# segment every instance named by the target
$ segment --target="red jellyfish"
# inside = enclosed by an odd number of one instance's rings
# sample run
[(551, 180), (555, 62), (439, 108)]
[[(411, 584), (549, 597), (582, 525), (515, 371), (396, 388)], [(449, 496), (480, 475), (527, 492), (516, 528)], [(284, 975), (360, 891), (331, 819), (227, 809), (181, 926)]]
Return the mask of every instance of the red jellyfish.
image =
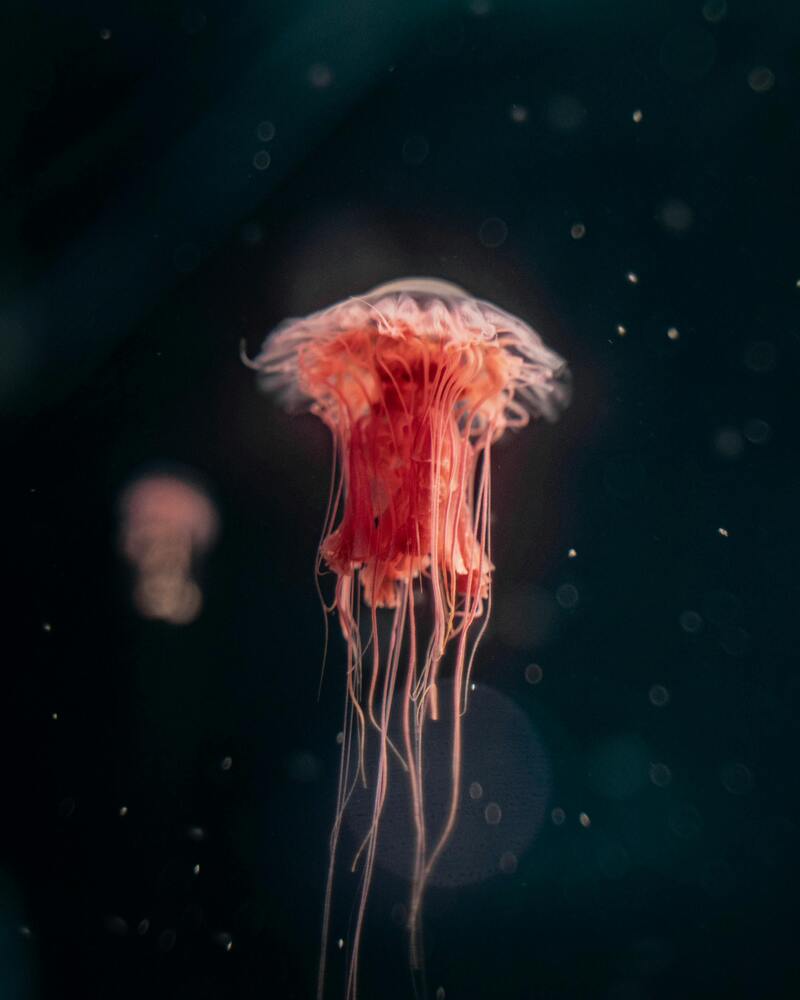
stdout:
[[(445, 281), (414, 278), (392, 282), (304, 318), (286, 321), (268, 337), (251, 366), (260, 373), (263, 386), (294, 406), (306, 407), (326, 424), (333, 436), (334, 474), (317, 567), (336, 575), (333, 602), (347, 650), (345, 708), (337, 806), (331, 837), (317, 997), (323, 994), (336, 854), (343, 818), (357, 785), (368, 788), (371, 802), (369, 826), (352, 865), (362, 870), (350, 941), (345, 996), (353, 1000), (357, 992), (359, 951), (393, 757), (408, 781), (414, 840), (408, 923), (412, 969), (421, 969), (420, 919), (423, 890), (455, 826), (462, 794), (462, 723), (477, 644), (486, 627), (491, 600), (492, 573), (490, 525), (492, 447), (508, 428), (522, 428), (532, 416), (556, 417), (569, 399), (569, 373), (564, 363), (525, 322)], [(435, 830), (425, 818), (425, 726), (440, 719), (439, 683), (443, 668), (452, 674), (452, 704), (441, 715), (449, 727), (450, 781), (446, 804)], [(387, 609), (389, 620), (379, 631), (380, 609)], [(371, 762), (366, 751), (374, 740), (377, 753)]]

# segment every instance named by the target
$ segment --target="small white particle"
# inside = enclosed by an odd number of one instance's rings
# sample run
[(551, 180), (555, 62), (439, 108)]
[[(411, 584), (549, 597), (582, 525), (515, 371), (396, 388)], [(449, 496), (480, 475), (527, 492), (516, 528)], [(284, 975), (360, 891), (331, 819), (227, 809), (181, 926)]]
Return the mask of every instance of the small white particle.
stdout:
[(718, 530), (718, 534), (721, 536), (726, 538), (729, 537), (729, 533), (727, 529), (723, 527), (719, 527)]
[(621, 324), (617, 324), (616, 331), (618, 336), (622, 337), (626, 336), (627, 332), (626, 327)]
[(51, 715), (52, 720), (57, 721), (59, 717), (57, 712), (53, 712)]
[(339, 949), (342, 950), (344, 947), (344, 939), (340, 938), (337, 943)]
[(581, 826), (585, 828), (590, 827), (591, 823), (590, 817), (584, 812), (579, 813), (579, 821)]
[(122, 818), (128, 814), (128, 807), (126, 806), (122, 806), (119, 810), (119, 814)]
[(634, 123), (640, 123), (643, 119), (643, 113), (641, 109), (635, 109), (632, 114), (632, 119)]
[(638, 284), (639, 280), (638, 275), (633, 271), (627, 273), (626, 277), (628, 282), (631, 284)]
[(49, 623), (43, 623), (43, 630), (48, 633), (52, 631), (52, 625)]
[(674, 327), (670, 327), (667, 331), (667, 336), (669, 340), (675, 341), (679, 339), (680, 335), (679, 331)]
[(200, 871), (200, 866), (199, 864), (195, 864), (193, 868), (193, 872), (195, 875), (199, 875)]
[(569, 548), (568, 553), (567, 552), (568, 558), (572, 559), (577, 557), (577, 553), (576, 549), (572, 548)]

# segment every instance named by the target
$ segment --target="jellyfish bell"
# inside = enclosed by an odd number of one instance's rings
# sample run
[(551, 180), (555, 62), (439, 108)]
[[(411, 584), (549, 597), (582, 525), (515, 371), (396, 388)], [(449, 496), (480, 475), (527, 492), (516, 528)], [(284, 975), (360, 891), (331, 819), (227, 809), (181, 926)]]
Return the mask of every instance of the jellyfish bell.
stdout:
[(202, 592), (193, 578), (193, 565), (215, 542), (219, 524), (217, 512), (208, 494), (197, 484), (177, 475), (165, 472), (148, 474), (138, 478), (123, 491), (120, 500), (120, 549), (135, 570), (137, 577), (134, 589), (134, 601), (138, 610), (144, 617), (160, 619), (176, 625), (188, 624), (196, 618), (202, 604)]
[[(363, 869), (351, 940), (346, 989), (348, 1000), (357, 994), (359, 948), (388, 784), (390, 756), (399, 764), (407, 782), (415, 839), (409, 918), (411, 966), (421, 966), (421, 907), (424, 890), (454, 828), (461, 800), (462, 721), (476, 647), (486, 625), (492, 585), (490, 523), (492, 447), (508, 428), (523, 428), (533, 416), (554, 419), (569, 401), (569, 374), (565, 362), (522, 320), (448, 282), (429, 278), (409, 278), (387, 283), (306, 317), (283, 322), (248, 364), (258, 372), (262, 387), (276, 394), (290, 410), (310, 410), (330, 428), (334, 449), (334, 474), (317, 567), (335, 575), (333, 602), (347, 650), (346, 701), (337, 807), (331, 842), (318, 990), (323, 993), (334, 867), (342, 819), (357, 783), (372, 790), (371, 820), (353, 864)], [(450, 751), (450, 789), (447, 807), (431, 831), (425, 804), (423, 773), (425, 727), (439, 719), (439, 679), (443, 668), (449, 669), (451, 706), (445, 714)], [(431, 625), (425, 628), (414, 597), (421, 591), (428, 597)], [(392, 615), (385, 637), (378, 629), (378, 608)], [(377, 743), (377, 762), (364, 754), (368, 736)], [(358, 623), (367, 621), (368, 639), (363, 642)]]

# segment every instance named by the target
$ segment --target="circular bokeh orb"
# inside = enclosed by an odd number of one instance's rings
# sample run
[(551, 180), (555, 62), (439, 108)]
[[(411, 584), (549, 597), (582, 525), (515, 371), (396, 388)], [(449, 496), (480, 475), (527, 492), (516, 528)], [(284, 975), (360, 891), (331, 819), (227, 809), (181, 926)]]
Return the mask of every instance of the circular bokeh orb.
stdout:
[[(430, 877), (430, 886), (453, 887), (479, 882), (497, 874), (512, 874), (546, 820), (552, 778), (548, 754), (528, 717), (513, 701), (490, 687), (479, 685), (470, 695), (468, 707), (462, 719), (462, 765), (458, 819), (453, 833)], [(439, 686), (440, 720), (426, 719), (424, 735), (424, 790), (428, 844), (433, 846), (445, 820), (450, 801), (452, 757), (452, 683), (444, 680)], [(415, 833), (408, 777), (391, 751), (389, 785), (381, 819), (376, 865), (410, 881), (413, 871)], [(366, 753), (369, 787), (357, 786), (347, 812), (348, 833), (342, 845), (342, 856), (349, 864), (370, 826), (378, 748), (377, 733), (370, 731)], [(404, 746), (399, 718), (389, 732), (396, 747)]]

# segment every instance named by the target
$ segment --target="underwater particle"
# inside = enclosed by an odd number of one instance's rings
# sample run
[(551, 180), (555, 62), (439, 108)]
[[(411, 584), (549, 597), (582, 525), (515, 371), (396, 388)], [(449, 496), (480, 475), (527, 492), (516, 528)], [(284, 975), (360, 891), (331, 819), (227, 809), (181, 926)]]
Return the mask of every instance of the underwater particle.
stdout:
[(257, 170), (262, 171), (268, 169), (272, 160), (269, 152), (265, 150), (261, 150), (256, 152), (253, 158), (253, 165)]
[(309, 68), (308, 75), (308, 81), (312, 87), (319, 90), (328, 88), (333, 83), (333, 74), (331, 69), (327, 64), (321, 63), (316, 63)]
[(128, 807), (126, 806), (121, 806), (119, 809), (119, 815), (120, 817), (124, 817), (128, 815)]
[(137, 928), (137, 932), (140, 936), (144, 936), (148, 932), (150, 924), (148, 919), (144, 918), (138, 923)]
[(201, 869), (200, 864), (195, 864), (193, 867), (193, 874), (196, 876), (200, 874)]
[(742, 795), (747, 794), (752, 791), (754, 785), (754, 781), (752, 773), (748, 767), (741, 763), (733, 762), (725, 765), (722, 769), (721, 774), (721, 778), (723, 786), (730, 794), (737, 795)]
[(58, 713), (57, 712), (53, 712), (52, 714), (51, 712), (51, 719), (55, 721), (57, 721), (59, 717)]
[(572, 548), (570, 548), (567, 553), (568, 558), (573, 559), (577, 557), (577, 553), (576, 549)]
[(214, 937), (215, 943), (220, 947), (227, 952), (231, 952), (233, 945), (232, 937), (229, 932), (221, 931), (215, 934)]
[(752, 69), (748, 74), (748, 84), (753, 91), (757, 93), (765, 93), (773, 89), (775, 82), (775, 76), (771, 69), (763, 66), (759, 66)]
[(635, 285), (639, 283), (639, 278), (637, 274), (632, 271), (626, 272), (626, 279), (630, 284)]
[(580, 599), (579, 590), (572, 584), (567, 583), (559, 586), (556, 591), (555, 595), (557, 603), (563, 608), (569, 610), (573, 609), (578, 606)]
[(759, 445), (768, 442), (771, 436), (771, 427), (765, 420), (756, 418), (747, 421), (744, 426), (744, 435), (747, 441), (752, 444)]
[(656, 213), (656, 218), (667, 232), (674, 234), (682, 234), (686, 232), (692, 227), (694, 216), (692, 209), (687, 203), (680, 199), (672, 198), (661, 204)]
[(586, 109), (578, 99), (569, 95), (560, 94), (553, 97), (548, 103), (546, 109), (546, 115), (549, 125), (556, 131), (566, 133), (577, 131), (583, 124), (586, 117)]
[[(252, 365), (266, 388), (277, 392), (293, 409), (307, 408), (320, 417), (334, 436), (337, 472), (317, 564), (329, 570), (335, 590), (331, 599), (347, 649), (347, 723), (342, 743), (337, 826), (332, 837), (317, 991), (324, 987), (331, 897), (339, 821), (348, 808), (348, 787), (363, 787), (372, 817), (355, 861), (361, 866), (348, 959), (346, 994), (355, 993), (360, 946), (390, 772), (398, 756), (404, 767), (413, 820), (411, 897), (408, 912), (412, 966), (421, 961), (419, 935), (423, 894), (456, 826), (462, 799), (462, 720), (472, 686), (470, 672), (488, 602), (493, 570), (489, 549), (491, 448), (507, 428), (525, 426), (531, 413), (555, 418), (569, 397), (566, 365), (524, 322), (444, 281), (414, 277), (390, 283), (304, 318), (285, 322), (268, 338)], [(425, 833), (423, 753), (418, 753), (429, 721), (448, 720), (439, 727), (447, 767), (443, 817), (433, 836)], [(497, 246), (508, 236), (505, 221), (487, 218), (479, 229), (483, 245)], [(428, 593), (431, 615), (417, 622), (416, 590)], [(489, 802), (483, 816), (490, 826), (501, 822), (500, 805)], [(438, 673), (449, 650), (448, 668), (454, 679), (444, 686)], [(389, 737), (388, 717), (400, 722), (398, 739)], [(391, 629), (378, 629), (385, 616), (391, 619)], [(376, 741), (377, 753), (364, 753)]]
[(652, 705), (659, 708), (667, 705), (670, 700), (670, 695), (668, 689), (662, 684), (653, 684), (649, 691), (648, 697)]
[(479, 239), (483, 246), (492, 249), (499, 247), (504, 243), (508, 235), (508, 228), (505, 222), (501, 219), (497, 217), (490, 217), (483, 221), (479, 229)]
[(573, 240), (581, 240), (586, 234), (586, 226), (582, 223), (576, 223), (571, 226), (570, 233)]
[(679, 623), (682, 630), (690, 634), (697, 634), (702, 630), (703, 624), (703, 619), (696, 611), (688, 610), (681, 613), (679, 617)]
[(723, 537), (728, 538), (729, 536), (729, 531), (725, 528), (720, 526), (717, 530), (719, 535)]
[(670, 812), (668, 818), (668, 825), (673, 834), (683, 840), (689, 841), (698, 838), (702, 832), (704, 824), (700, 813), (696, 807), (689, 803), (677, 803)]
[(741, 454), (744, 447), (742, 435), (737, 427), (723, 427), (716, 431), (713, 440), (713, 446), (714, 450), (719, 457), (726, 460), (732, 460), (738, 458)]
[(220, 763), (220, 766), (223, 771), (228, 771), (231, 769), (233, 761), (231, 756), (225, 756)]
[(105, 918), (104, 923), (105, 929), (110, 933), (116, 936), (126, 936), (128, 929), (127, 923), (122, 917), (115, 915), (110, 915)]
[(499, 805), (495, 802), (489, 802), (485, 808), (484, 813), (484, 817), (487, 824), (494, 826), (499, 824), (502, 818), (502, 811)]
[(112, 33), (110, 29), (106, 27), (100, 29), (99, 34), (100, 38), (105, 41), (109, 40), (112, 36)]
[(263, 236), (263, 231), (261, 226), (256, 222), (250, 222), (242, 223), (240, 230), (242, 242), (249, 246), (255, 246), (262, 242)]
[(427, 159), (430, 149), (428, 141), (423, 135), (414, 134), (407, 137), (404, 142), (402, 148), (402, 159), (406, 164), (414, 166), (419, 166)]
[(505, 874), (512, 874), (516, 872), (518, 867), (518, 860), (515, 854), (511, 851), (506, 851), (501, 856), (499, 860), (498, 866), (501, 872)]
[(680, 334), (677, 328), (673, 327), (668, 327), (666, 334), (669, 340), (676, 341), (680, 338)]
[(718, 23), (723, 20), (727, 12), (727, 0), (708, 0), (703, 4), (702, 13), (705, 20), (710, 23)]
[(565, 811), (559, 807), (555, 807), (551, 812), (551, 820), (555, 826), (560, 826), (564, 824), (566, 817)]
[(758, 374), (766, 374), (774, 369), (777, 357), (775, 346), (770, 341), (754, 341), (747, 345), (744, 354), (744, 364), (752, 372)]
[(435, 995), (435, 1000), (446, 1000), (446, 993), (445, 988), (441, 986), (437, 988)]
[(655, 785), (662, 788), (667, 786), (671, 782), (672, 776), (670, 769), (666, 764), (659, 762), (655, 762), (650, 765), (649, 772), (650, 781)]
[(274, 124), (270, 121), (261, 121), (256, 128), (256, 135), (259, 140), (263, 142), (269, 142), (275, 137), (276, 131)]
[(579, 823), (583, 828), (588, 829), (591, 825), (591, 820), (588, 814), (582, 811), (579, 815)]
[(48, 633), (52, 631), (52, 626), (49, 622), (45, 622), (42, 626), (43, 631), (47, 632)]
[(638, 124), (642, 122), (643, 118), (643, 113), (641, 109), (635, 109), (632, 114), (632, 118), (633, 122)]
[(625, 326), (619, 323), (616, 327), (616, 331), (618, 336), (623, 337), (627, 335), (627, 330)]
[(529, 117), (529, 113), (528, 108), (523, 105), (517, 104), (512, 104), (509, 110), (509, 115), (512, 121), (517, 124), (521, 124), (527, 122)]
[(174, 947), (176, 942), (177, 936), (174, 929), (168, 928), (161, 932), (157, 940), (157, 946), (159, 951), (166, 953), (170, 952)]
[(543, 680), (543, 671), (541, 666), (535, 663), (531, 663), (526, 666), (524, 673), (525, 679), (528, 684), (537, 685)]
[(480, 783), (475, 781), (470, 784), (469, 789), (469, 794), (470, 798), (477, 801), (483, 796), (483, 789)]

